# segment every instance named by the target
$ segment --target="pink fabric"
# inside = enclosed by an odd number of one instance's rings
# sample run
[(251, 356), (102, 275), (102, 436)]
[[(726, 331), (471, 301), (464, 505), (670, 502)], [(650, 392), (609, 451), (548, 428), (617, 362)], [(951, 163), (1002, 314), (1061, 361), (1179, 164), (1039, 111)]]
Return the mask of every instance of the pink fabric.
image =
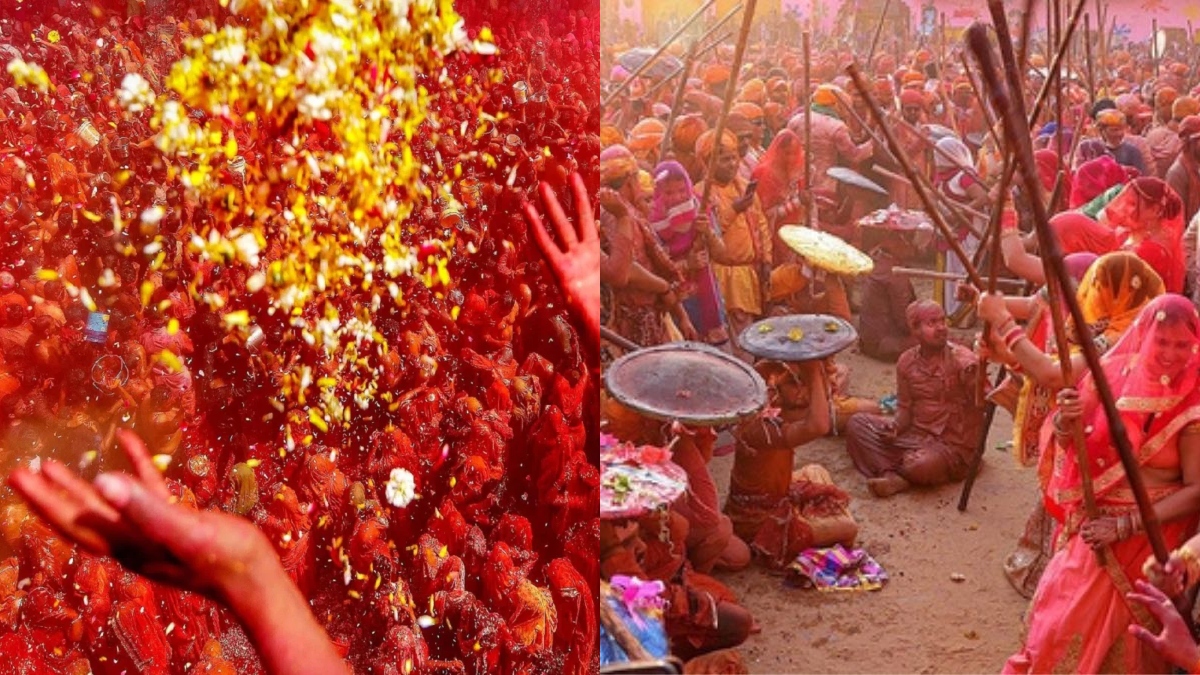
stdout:
[[(1136, 619), (1109, 571), (1099, 565), (1095, 553), (1077, 533), (1084, 518), (1080, 488), (1080, 471), (1073, 451), (1049, 442), (1043, 458), (1054, 465), (1046, 496), (1046, 508), (1062, 522), (1067, 541), (1047, 566), (1031, 605), (1029, 627), (1023, 648), (1006, 661), (1005, 673), (1050, 672), (1165, 672), (1166, 665), (1152, 649), (1144, 647), (1126, 629)], [(1115, 346), (1101, 359), (1140, 466), (1179, 469), (1178, 436), (1183, 427), (1200, 419), (1200, 395), (1196, 389), (1200, 356), (1193, 350), (1185, 366), (1171, 369), (1178, 374), (1164, 383), (1148, 364), (1155, 362), (1157, 334), (1163, 326), (1185, 325), (1193, 347), (1200, 348), (1200, 317), (1187, 298), (1168, 294), (1151, 301)], [(1098, 506), (1108, 516), (1135, 512), (1136, 508), (1125, 474), (1113, 448), (1108, 426), (1090, 374), (1079, 383), (1088, 456)], [(1152, 552), (1146, 536), (1141, 533), (1109, 547), (1115, 564), (1131, 584), (1142, 577), (1141, 566)], [(1196, 514), (1163, 523), (1163, 533), (1168, 550), (1176, 548), (1195, 528)], [(1149, 486), (1150, 498), (1156, 502), (1178, 490), (1182, 484)], [(1049, 422), (1045, 425), (1042, 437), (1050, 441)]]
[(1100, 255), (1117, 250), (1118, 242), (1112, 229), (1077, 211), (1066, 211), (1051, 218), (1049, 222), (1051, 230), (1058, 241), (1062, 255), (1067, 255), (1075, 253), (1088, 252)]
[(1080, 165), (1070, 187), (1068, 207), (1073, 209), (1082, 207), (1111, 187), (1127, 180), (1127, 172), (1110, 156), (1104, 155), (1088, 161)]
[[(699, 204), (694, 195), (694, 188), (687, 170), (676, 161), (663, 161), (655, 169), (654, 176), (655, 184), (654, 199), (649, 216), (650, 227), (658, 235), (673, 258), (690, 251), (695, 238), (694, 223), (698, 214)], [(682, 181), (686, 187), (687, 200), (677, 203), (669, 203), (665, 186), (672, 181)]]

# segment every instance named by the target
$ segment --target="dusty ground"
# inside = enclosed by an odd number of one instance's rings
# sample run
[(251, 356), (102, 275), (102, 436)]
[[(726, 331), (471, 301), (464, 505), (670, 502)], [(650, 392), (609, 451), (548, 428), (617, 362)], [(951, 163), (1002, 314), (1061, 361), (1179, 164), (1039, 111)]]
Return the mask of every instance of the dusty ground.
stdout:
[[(1032, 504), (1035, 479), (1032, 470), (1019, 470), (1009, 454), (995, 449), (1010, 438), (1012, 419), (1002, 410), (995, 415), (983, 468), (965, 512), (957, 511), (961, 483), (934, 490), (904, 493), (887, 500), (873, 498), (845, 452), (842, 438), (826, 438), (798, 450), (795, 467), (814, 462), (824, 465), (852, 498), (851, 510), (860, 527), (859, 543), (889, 572), (890, 581), (881, 591), (866, 593), (824, 593), (787, 587), (780, 578), (756, 568), (720, 578), (738, 592), (763, 629), (740, 648), (752, 672), (885, 673), (996, 673), (1019, 644), (1022, 616), (1027, 604), (1010, 586), (1001, 569), (1002, 560), (1014, 548)], [(848, 350), (839, 358), (851, 367), (852, 393), (876, 398), (894, 390), (895, 368)], [(724, 498), (732, 463), (732, 455), (714, 459), (711, 466)], [(952, 581), (951, 574), (963, 574), (965, 581)]]

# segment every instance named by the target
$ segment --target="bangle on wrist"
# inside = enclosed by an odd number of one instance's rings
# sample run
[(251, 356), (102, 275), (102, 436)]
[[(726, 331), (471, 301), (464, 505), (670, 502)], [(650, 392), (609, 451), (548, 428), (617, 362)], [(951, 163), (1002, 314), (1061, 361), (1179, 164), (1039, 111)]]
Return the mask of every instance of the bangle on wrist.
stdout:
[(1015, 344), (1026, 337), (1024, 330), (1018, 326), (1005, 335), (1004, 342), (1005, 345), (1010, 351), (1014, 348)]

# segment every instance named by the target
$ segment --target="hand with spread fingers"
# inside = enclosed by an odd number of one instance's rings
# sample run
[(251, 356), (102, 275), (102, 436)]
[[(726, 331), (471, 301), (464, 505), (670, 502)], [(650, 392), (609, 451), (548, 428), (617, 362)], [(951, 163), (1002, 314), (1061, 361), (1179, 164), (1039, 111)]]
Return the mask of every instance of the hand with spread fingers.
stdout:
[(561, 246), (547, 230), (535, 206), (529, 202), (524, 205), (525, 213), (539, 247), (548, 260), (572, 309), (586, 323), (586, 336), (593, 347), (598, 347), (600, 318), (600, 242), (591, 202), (586, 186), (579, 174), (573, 174), (571, 180), (578, 216), (578, 233), (565, 213), (553, 189), (545, 182), (540, 183), (540, 194)]
[(111, 555), (127, 567), (153, 579), (205, 594), (226, 602), (226, 593), (237, 588), (240, 578), (262, 558), (275, 555), (262, 533), (246, 519), (218, 512), (193, 510), (173, 503), (164, 480), (141, 440), (131, 432), (119, 431), (119, 444), (131, 463), (135, 474), (109, 473), (97, 477), (94, 485), (87, 483), (58, 461), (44, 460), (39, 473), (17, 468), (9, 477), (9, 483), (49, 524), (90, 552), (99, 555)]
[(292, 583), (270, 543), (254, 524), (243, 518), (219, 512), (194, 510), (173, 502), (165, 482), (141, 439), (124, 429), (116, 436), (135, 473), (104, 473), (89, 484), (59, 462), (44, 460), (38, 473), (23, 468), (12, 471), (7, 483), (28, 502), (34, 511), (67, 538), (96, 555), (110, 555), (130, 569), (155, 580), (205, 594), (228, 605), (243, 622), (269, 673), (346, 673), (346, 669), (297, 588)]
[(1154, 634), (1136, 622), (1130, 623), (1129, 632), (1173, 664), (1187, 672), (1195, 672), (1195, 668), (1200, 664), (1200, 650), (1192, 636), (1186, 622), (1168, 596), (1162, 591), (1144, 580), (1137, 580), (1136, 591), (1126, 594), (1126, 598), (1145, 607), (1158, 621), (1162, 627), (1160, 633)]

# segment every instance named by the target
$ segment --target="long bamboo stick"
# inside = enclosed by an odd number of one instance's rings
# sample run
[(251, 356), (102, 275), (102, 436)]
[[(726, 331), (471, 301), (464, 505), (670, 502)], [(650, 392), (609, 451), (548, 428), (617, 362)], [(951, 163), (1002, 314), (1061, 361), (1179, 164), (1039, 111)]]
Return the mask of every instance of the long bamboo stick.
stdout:
[(602, 106), (606, 107), (620, 94), (632, 85), (633, 81), (662, 55), (670, 45), (711, 7), (715, 4), (716, 0), (708, 0), (686, 19), (682, 25), (663, 42), (657, 50), (648, 58), (616, 88), (603, 99)]
[(883, 10), (879, 18), (865, 63), (870, 68), (874, 71), (874, 57), (880, 36), (882, 32), (890, 8), (891, 0), (885, 0)]
[[(813, 184), (813, 175), (811, 145), (811, 100), (812, 96), (811, 77), (811, 34), (810, 30), (805, 30), (802, 35), (804, 97), (803, 101), (804, 123), (803, 133), (804, 151), (804, 188), (811, 191)], [(805, 226), (812, 230), (814, 224), (816, 207), (815, 203), (809, 203), (805, 210)], [(809, 28), (811, 29), (811, 18)]]
[(984, 283), (968, 256), (963, 249), (938, 208), (930, 192), (919, 178), (919, 174), (903, 151), (887, 123), (885, 115), (874, 99), (869, 86), (865, 81), (857, 64), (851, 64), (846, 70), (868, 107), (887, 143), (889, 150), (899, 163), (912, 184), (928, 215), (933, 223), (962, 264), (972, 284), (979, 288), (984, 288)]
[(719, 156), (728, 115), (736, 92), (747, 42), (757, 3), (757, 0), (746, 0), (741, 28), (731, 67), (731, 74), (727, 83), (723, 105), (714, 130), (714, 141), (705, 176), (705, 186), (700, 202), (699, 213), (706, 214), (713, 184), (712, 176)]
[[(1016, 155), (1023, 170), (1023, 184), (1031, 199), (1034, 221), (1047, 270), (1060, 291), (1072, 288), (1072, 283), (1062, 258), (1060, 247), (1049, 229), (1048, 218), (1033, 158), (1032, 146), (1024, 116), (1013, 114), (1014, 101), (996, 71), (994, 57), (984, 28), (977, 24), (968, 33), (969, 43), (991, 88), (991, 95), (1005, 125), (1007, 135), (1016, 145)], [(1062, 292), (1062, 302), (1070, 311), (1075, 331), (1104, 409), (1114, 441), (1142, 519), (1144, 529), (1158, 561), (1165, 565), (1168, 553), (1158, 519), (1151, 502), (1123, 421), (1115, 405), (1112, 391), (1104, 372), (1089, 328), (1078, 302), (1072, 293)], [(1057, 333), (1064, 323), (1058, 307), (1051, 303), (1049, 308), (1055, 320)], [(1069, 362), (1068, 351), (1063, 350), (1063, 363)]]
[(693, 42), (688, 49), (679, 82), (673, 97), (673, 101), (655, 163), (655, 166), (670, 154), (672, 142), (672, 131), (679, 111), (682, 106), (683, 97), (687, 86), (687, 81), (695, 62), (698, 42)]

